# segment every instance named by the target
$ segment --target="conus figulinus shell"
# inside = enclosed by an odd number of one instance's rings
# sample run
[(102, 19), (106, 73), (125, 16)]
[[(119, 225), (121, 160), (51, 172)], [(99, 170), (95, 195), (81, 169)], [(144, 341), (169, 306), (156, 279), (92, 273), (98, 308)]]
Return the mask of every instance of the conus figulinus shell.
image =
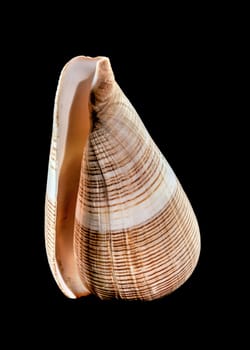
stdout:
[(45, 239), (47, 256), (52, 273), (59, 287), (67, 297), (76, 298), (92, 293), (103, 299), (114, 298), (152, 300), (173, 292), (189, 278), (197, 263), (200, 251), (200, 235), (197, 221), (191, 206), (179, 182), (170, 166), (150, 136), (137, 113), (116, 82), (108, 57), (90, 57), (80, 56), (72, 59), (66, 64), (61, 73), (56, 93), (45, 205)]

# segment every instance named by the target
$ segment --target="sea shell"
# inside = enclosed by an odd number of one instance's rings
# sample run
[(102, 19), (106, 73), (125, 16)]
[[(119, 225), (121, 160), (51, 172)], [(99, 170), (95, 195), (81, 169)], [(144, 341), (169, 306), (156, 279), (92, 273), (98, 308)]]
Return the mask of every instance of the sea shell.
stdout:
[(108, 57), (74, 57), (67, 63), (61, 73), (56, 93), (45, 205), (45, 239), (47, 256), (52, 273), (59, 287), (67, 297), (76, 298), (92, 293), (103, 299), (114, 298), (152, 300), (166, 295), (174, 291), (187, 280), (195, 268), (200, 254), (200, 235), (197, 221), (189, 201), (172, 169), (150, 136), (134, 108), (126, 97), (116, 81)]

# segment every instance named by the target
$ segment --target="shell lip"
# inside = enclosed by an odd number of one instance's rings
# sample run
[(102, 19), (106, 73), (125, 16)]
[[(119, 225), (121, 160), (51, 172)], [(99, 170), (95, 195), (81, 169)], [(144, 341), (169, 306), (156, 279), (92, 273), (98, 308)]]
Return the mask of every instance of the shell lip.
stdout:
[[(94, 57), (88, 56), (81, 55), (74, 57), (66, 63), (63, 69), (62, 68), (61, 77), (69, 67), (70, 66), (75, 63), (81, 61), (86, 61), (95, 62), (96, 60), (96, 65), (94, 74), (91, 85), (91, 91), (94, 89), (98, 88), (98, 82), (103, 79), (105, 74), (108, 71), (112, 72), (111, 76), (113, 76), (113, 73), (111, 68), (110, 59), (106, 56), (98, 56)], [(101, 73), (103, 72), (104, 74)]]

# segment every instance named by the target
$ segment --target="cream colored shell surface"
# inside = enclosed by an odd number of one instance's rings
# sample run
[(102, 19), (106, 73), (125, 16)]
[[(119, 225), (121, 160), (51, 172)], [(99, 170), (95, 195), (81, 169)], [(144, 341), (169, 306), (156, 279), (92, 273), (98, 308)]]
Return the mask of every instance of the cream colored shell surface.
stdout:
[[(200, 236), (197, 221), (190, 203), (172, 169), (150, 136), (133, 106), (126, 97), (116, 81), (108, 58), (102, 57), (92, 58), (81, 56), (70, 61), (62, 71), (56, 96), (45, 206), (45, 234), (46, 250), (51, 270), (58, 285), (66, 296), (73, 298), (92, 293), (103, 299), (114, 298), (152, 300), (173, 292), (189, 278), (197, 263), (200, 251)], [(65, 150), (65, 140), (68, 128), (68, 116), (67, 109), (60, 115), (60, 107), (63, 103), (70, 105), (74, 91), (74, 79), (86, 62), (94, 62), (94, 68), (89, 89), (89, 116), (91, 120), (91, 127), (82, 151), (72, 236), (72, 258), (74, 268), (68, 276), (64, 273), (67, 269), (57, 255), (57, 213), (58, 185), (62, 161)], [(69, 92), (67, 95), (67, 80), (71, 81)]]

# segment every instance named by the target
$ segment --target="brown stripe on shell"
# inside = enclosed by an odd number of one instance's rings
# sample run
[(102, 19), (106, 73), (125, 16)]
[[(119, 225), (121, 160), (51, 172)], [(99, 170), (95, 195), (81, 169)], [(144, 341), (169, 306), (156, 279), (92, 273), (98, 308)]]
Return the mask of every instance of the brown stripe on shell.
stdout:
[(163, 211), (147, 223), (121, 232), (95, 232), (76, 223), (75, 228), (75, 248), (81, 277), (91, 291), (104, 299), (111, 295), (126, 299), (136, 299), (149, 300), (158, 298), (171, 292), (183, 284), (192, 272), (197, 262), (199, 251), (199, 239), (197, 223), (190, 208), (186, 203), (187, 199), (179, 184), (176, 192)]

